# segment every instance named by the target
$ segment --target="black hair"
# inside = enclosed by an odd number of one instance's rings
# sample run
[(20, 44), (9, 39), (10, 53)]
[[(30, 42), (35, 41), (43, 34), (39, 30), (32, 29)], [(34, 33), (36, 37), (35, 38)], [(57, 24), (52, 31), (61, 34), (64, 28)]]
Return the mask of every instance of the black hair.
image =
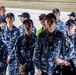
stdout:
[(34, 26), (33, 20), (31, 19), (28, 20), (31, 22), (32, 26)]

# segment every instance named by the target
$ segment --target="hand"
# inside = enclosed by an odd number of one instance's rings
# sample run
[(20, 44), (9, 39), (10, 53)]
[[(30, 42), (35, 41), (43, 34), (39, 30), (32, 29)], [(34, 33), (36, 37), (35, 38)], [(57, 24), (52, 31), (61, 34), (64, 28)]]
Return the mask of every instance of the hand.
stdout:
[(22, 73), (19, 75), (26, 75), (25, 68), (24, 64), (23, 66), (22, 64), (20, 67), (19, 65), (19, 71)]
[(57, 58), (53, 61), (57, 64), (61, 64), (65, 61), (63, 59)]
[(68, 61), (64, 61), (62, 64), (66, 66), (68, 66), (70, 63)]
[(70, 64), (69, 62), (59, 58), (57, 58), (53, 61), (55, 61), (55, 63), (60, 64), (67, 66)]
[(40, 69), (35, 69), (35, 75), (42, 75), (42, 73)]
[(12, 58), (13, 57), (9, 56), (7, 58), (7, 63), (9, 63)]
[(23, 73), (22, 71), (20, 75), (26, 75), (26, 72), (23, 71)]

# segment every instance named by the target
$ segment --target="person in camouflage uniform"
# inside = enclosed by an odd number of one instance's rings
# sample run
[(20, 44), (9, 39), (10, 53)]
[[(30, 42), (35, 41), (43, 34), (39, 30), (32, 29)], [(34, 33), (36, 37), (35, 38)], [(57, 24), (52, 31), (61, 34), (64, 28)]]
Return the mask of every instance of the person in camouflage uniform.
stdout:
[[(34, 75), (34, 70), (32, 58), (33, 57), (34, 45), (36, 36), (33, 32), (32, 34), (32, 25), (30, 20), (25, 20), (23, 23), (25, 31), (25, 34), (19, 37), (17, 44), (16, 42), (17, 47), (17, 51), (18, 59), (19, 62), (18, 63), (19, 69), (21, 73), (21, 75)], [(23, 71), (23, 72), (22, 73), (22, 71)]]
[(56, 29), (57, 29), (63, 33), (66, 34), (66, 28), (65, 24), (60, 18), (60, 10), (57, 8), (56, 8), (52, 10), (52, 12), (56, 17)]
[(0, 75), (6, 75), (6, 71), (7, 63), (7, 52), (6, 45), (3, 43), (1, 39), (0, 40)]
[[(72, 42), (71, 44), (70, 40), (66, 39), (66, 38), (63, 33), (56, 29), (55, 26), (56, 22), (56, 18), (54, 14), (50, 13), (48, 15), (47, 13), (46, 19), (46, 23), (48, 27), (48, 29), (40, 33), (36, 40), (35, 44), (34, 53), (33, 60), (35, 67), (35, 74), (38, 75), (52, 75), (54, 71), (57, 64), (63, 64), (67, 66), (69, 65), (69, 63), (66, 58), (67, 57), (68, 57), (68, 61), (70, 59), (70, 55), (74, 52), (72, 50), (72, 52), (70, 51), (74, 48)], [(66, 45), (67, 47), (68, 52), (71, 53), (67, 55), (67, 52), (66, 50), (65, 52), (65, 49), (66, 47), (65, 47)], [(64, 43), (65, 45), (65, 46), (64, 46)], [(61, 56), (62, 54), (62, 58)], [(64, 60), (65, 59), (67, 60)]]
[(15, 66), (16, 64), (15, 53), (12, 52), (15, 52), (13, 48), (14, 48), (15, 41), (18, 39), (18, 34), (19, 34), (18, 30), (13, 24), (13, 23), (15, 19), (15, 17), (13, 13), (7, 13), (6, 18), (7, 26), (4, 27), (4, 31), (2, 35), (1, 36), (2, 41), (6, 44), (8, 52), (7, 59), (8, 67), (9, 71), (8, 69), (9, 73), (9, 75), (15, 75)]
[[(24, 12), (20, 15), (17, 16), (20, 17), (20, 20), (22, 24), (24, 20), (26, 20), (30, 19), (30, 14), (28, 12)], [(26, 34), (25, 33), (24, 25), (23, 24), (18, 27), (19, 32), (19, 36), (24, 35), (22, 34)], [(33, 24), (33, 21), (31, 19), (33, 27), (32, 30), (33, 33), (36, 33), (36, 28)]]
[(74, 51), (75, 49), (72, 59), (76, 67), (76, 37), (75, 28), (76, 24), (75, 20), (71, 19), (66, 22), (67, 30), (67, 35), (70, 39), (74, 46)]

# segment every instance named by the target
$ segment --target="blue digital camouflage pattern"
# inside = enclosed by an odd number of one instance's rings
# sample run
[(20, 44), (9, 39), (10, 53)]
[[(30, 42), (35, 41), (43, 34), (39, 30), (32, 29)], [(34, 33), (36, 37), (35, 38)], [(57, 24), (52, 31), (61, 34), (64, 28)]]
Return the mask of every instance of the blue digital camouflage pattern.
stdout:
[(17, 28), (14, 26), (13, 26), (11, 30), (8, 30), (8, 27), (6, 26), (5, 25), (4, 32), (1, 36), (2, 41), (5, 43), (8, 49), (7, 48), (8, 52), (8, 56), (12, 56), (12, 52), (13, 48), (15, 42), (18, 38), (19, 33)]
[[(33, 56), (34, 46), (36, 35), (32, 33), (32, 34), (29, 38), (26, 34), (19, 37), (16, 47), (17, 47), (18, 61), (19, 61), (17, 66), (24, 65), (26, 65), (24, 66), (28, 69), (26, 69), (28, 72), (33, 70), (33, 63), (32, 58)], [(30, 74), (33, 75), (35, 74)]]
[(66, 34), (66, 30), (65, 23), (63, 22), (59, 19), (56, 23), (56, 28), (63, 33)]
[(7, 61), (7, 51), (6, 46), (0, 39), (0, 75), (6, 75), (6, 70), (7, 64), (6, 59)]
[[(70, 59), (70, 55), (72, 55), (73, 51), (71, 52), (72, 49), (74, 49), (74, 47), (72, 43), (71, 44), (70, 40), (67, 39), (63, 34), (63, 33), (57, 30), (56, 30), (51, 34), (47, 31), (49, 30), (44, 30), (46, 31), (41, 32), (37, 38), (35, 43), (34, 54), (33, 58), (34, 64), (37, 69), (40, 69), (44, 72), (48, 73), (48, 75), (51, 75), (55, 69), (56, 65), (54, 62), (55, 57), (56, 58), (60, 58), (62, 54), (62, 58), (67, 60), (67, 56), (69, 60)], [(69, 55), (67, 52), (67, 51), (70, 53)]]
[(74, 53), (72, 59), (76, 67), (76, 33), (71, 36), (68, 36), (73, 44), (74, 46)]
[(17, 28), (13, 25), (12, 29), (10, 30), (9, 31), (7, 26), (4, 27), (4, 31), (2, 35), (1, 36), (2, 41), (6, 44), (8, 52), (8, 56), (11, 56), (12, 58), (8, 64), (9, 74), (10, 75), (15, 75), (15, 66), (16, 64), (15, 53), (12, 52), (15, 52), (13, 48), (14, 48), (14, 45), (16, 41), (18, 38), (19, 33)]

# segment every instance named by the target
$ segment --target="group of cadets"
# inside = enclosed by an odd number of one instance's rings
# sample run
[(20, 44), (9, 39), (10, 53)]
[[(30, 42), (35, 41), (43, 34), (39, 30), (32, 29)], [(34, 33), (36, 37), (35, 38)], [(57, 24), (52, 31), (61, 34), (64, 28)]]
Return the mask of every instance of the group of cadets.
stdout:
[(69, 20), (65, 23), (61, 21), (60, 16), (60, 10), (56, 8), (54, 9), (53, 9), (52, 13), (45, 14), (41, 14), (39, 17), (39, 20), (42, 25), (42, 27), (38, 30), (36, 30), (36, 28), (33, 23), (33, 21), (34, 20), (30, 19), (30, 14), (26, 12), (24, 12), (20, 15), (18, 15), (22, 24), (17, 28), (13, 23), (15, 20), (15, 16), (14, 14), (10, 12), (5, 15), (5, 12), (6, 10), (4, 6), (1, 6), (0, 9), (0, 75), (6, 75), (6, 70), (8, 65), (8, 67), (9, 75), (43, 75), (52, 75), (57, 65), (61, 64), (67, 66), (69, 66), (70, 65), (69, 60), (72, 59), (76, 67), (76, 31), (75, 33), (76, 27), (76, 23), (75, 19), (76, 17), (76, 13), (74, 12), (73, 12), (67, 16), (69, 16)]

